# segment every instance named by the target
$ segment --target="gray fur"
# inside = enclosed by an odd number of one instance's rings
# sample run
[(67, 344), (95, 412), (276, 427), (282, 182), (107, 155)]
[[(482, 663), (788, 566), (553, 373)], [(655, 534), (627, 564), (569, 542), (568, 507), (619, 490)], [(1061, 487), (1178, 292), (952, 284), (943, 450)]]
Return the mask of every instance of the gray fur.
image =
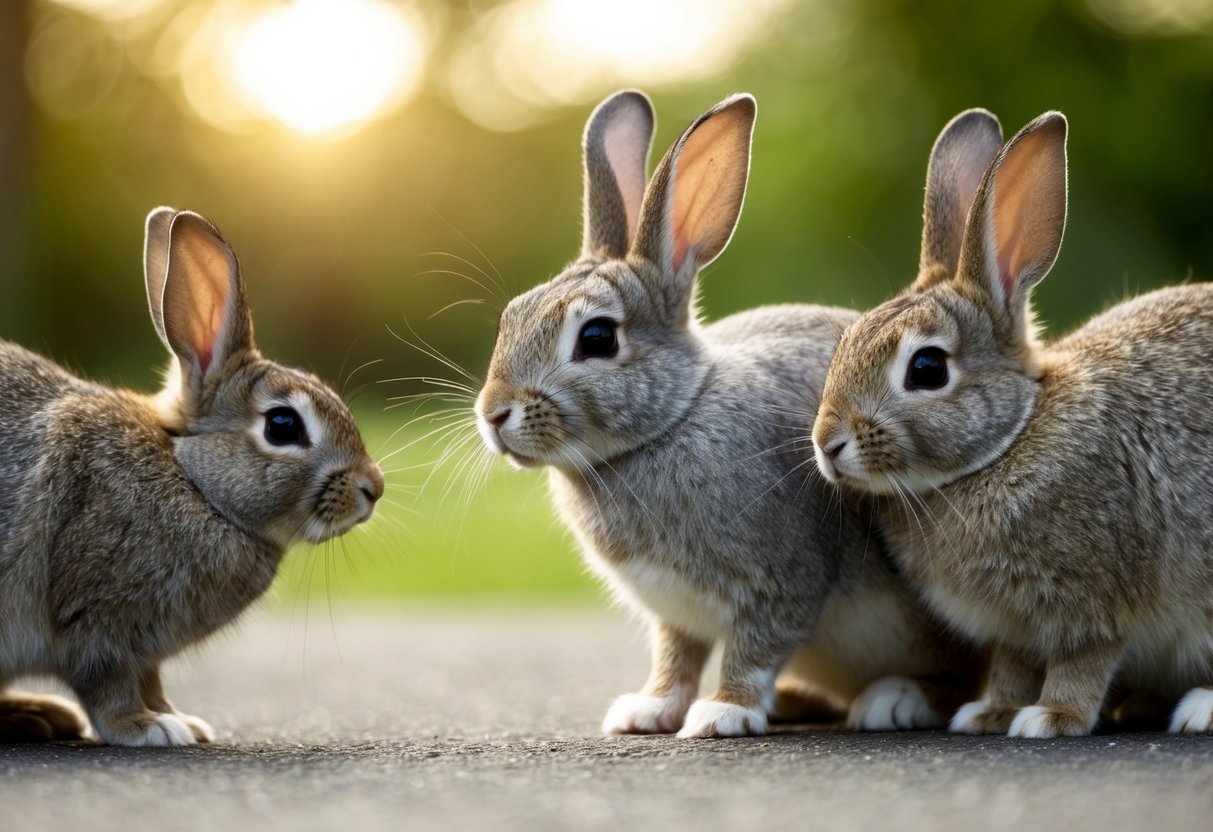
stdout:
[[(652, 625), (654, 666), (643, 693), (621, 697), (604, 721), (604, 730), (623, 732), (681, 731), (689, 737), (765, 731), (775, 674), (792, 659), (790, 685), (844, 710), (871, 681), (891, 673), (921, 676), (947, 671), (950, 646), (897, 582), (870, 527), (866, 502), (828, 489), (812, 469), (802, 428), (817, 408), (816, 392), (839, 334), (857, 315), (852, 311), (805, 305), (763, 307), (703, 327), (693, 306), (695, 273), (725, 245), (740, 212), (754, 108), (750, 97), (736, 95), (694, 123), (659, 164), (645, 196), (640, 230), (627, 259), (603, 259), (590, 250), (556, 278), (514, 299), (502, 315), (498, 339), (477, 410), (487, 444), (519, 465), (549, 467), (554, 498), (562, 518), (575, 533), (591, 566)], [(720, 146), (699, 149), (723, 181), (699, 171), (703, 187), (721, 194), (720, 202), (700, 208), (714, 219), (686, 247), (688, 264), (676, 270), (666, 255), (681, 224), (674, 211), (679, 153), (700, 127), (726, 112)], [(604, 315), (618, 321), (623, 343), (616, 357), (578, 359), (569, 352), (581, 323)], [(722, 679), (715, 696), (692, 705), (707, 654), (714, 643), (724, 643)]]
[[(21, 727), (5, 717), (19, 707), (26, 724), (31, 700), (42, 708), (46, 725), (60, 720), (53, 737), (72, 733), (59, 700), (3, 694), (7, 682), (22, 674), (61, 677), (76, 692), (100, 738), (109, 743), (171, 745), (210, 739), (206, 723), (175, 711), (158, 681), (160, 663), (233, 621), (268, 588), (286, 548), (301, 538), (317, 541), (340, 533), (369, 516), (383, 488), (382, 475), (366, 453), (348, 408), (318, 378), (266, 361), (253, 345), (242, 281), (229, 246), (211, 225), (195, 215), (161, 209), (148, 218), (148, 300), (165, 343), (183, 344), (184, 300), (168, 315), (156, 316), (163, 296), (192, 294), (174, 282), (196, 281), (192, 329), (201, 333), (215, 308), (204, 287), (231, 282), (230, 304), (221, 310), (226, 337), (204, 373), (184, 354), (175, 359), (165, 390), (156, 398), (81, 380), (17, 345), (0, 341), (0, 738)], [(259, 437), (267, 407), (302, 402), (311, 409), (310, 448), (270, 449)], [(197, 238), (212, 263), (231, 263), (231, 274), (202, 276), (182, 267), (181, 242), (166, 229), (184, 221), (206, 232)]]
[[(1120, 304), (1063, 339), (1042, 346), (1032, 326), (1029, 292), (1055, 259), (1065, 218), (1065, 121), (1053, 112), (1024, 127), (991, 164), (969, 214), (958, 273), (914, 287), (850, 325), (831, 364), (814, 433), (816, 446), (843, 450), (817, 454), (824, 472), (856, 490), (895, 495), (881, 499), (883, 525), (898, 561), (937, 611), (965, 633), (996, 647), (986, 697), (960, 710), (952, 729), (1039, 737), (1088, 733), (1106, 704), (1128, 693), (1173, 704), (1190, 688), (1171, 730), (1208, 732), (1213, 722), (1213, 697), (1199, 687), (1213, 682), (1213, 433), (1213, 284), (1167, 288)], [(939, 391), (915, 392), (892, 386), (909, 340), (943, 345), (955, 380)], [(993, 217), (1016, 224), (1002, 237), (1022, 249), (1010, 257), (989, 225)], [(1022, 263), (1006, 275), (992, 272), (988, 264)]]

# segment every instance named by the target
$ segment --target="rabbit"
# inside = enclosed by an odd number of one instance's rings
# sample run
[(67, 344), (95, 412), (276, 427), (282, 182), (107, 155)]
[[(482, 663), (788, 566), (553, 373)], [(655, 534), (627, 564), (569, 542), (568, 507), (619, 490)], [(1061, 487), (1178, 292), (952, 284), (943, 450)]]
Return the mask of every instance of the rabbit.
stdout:
[[(584, 233), (580, 257), (555, 278), (511, 300), (501, 316), (497, 340), (475, 409), (484, 444), (520, 467), (547, 467), (557, 511), (580, 543), (589, 566), (650, 626), (652, 668), (643, 690), (617, 698), (601, 723), (604, 733), (675, 733), (684, 738), (763, 734), (771, 716), (846, 716), (852, 727), (875, 730), (937, 726), (968, 696), (967, 652), (913, 599), (885, 560), (865, 499), (841, 498), (815, 475), (800, 421), (815, 412), (816, 396), (802, 379), (822, 379), (838, 336), (858, 313), (820, 306), (786, 305), (758, 308), (704, 326), (695, 304), (697, 274), (720, 254), (732, 236), (745, 191), (756, 102), (744, 93), (726, 99), (699, 117), (665, 154), (646, 188), (645, 175), (655, 121), (647, 96), (628, 89), (605, 99), (591, 114), (584, 135)], [(721, 683), (712, 697), (696, 699), (705, 660), (718, 642), (723, 644)], [(776, 700), (776, 676), (788, 667)]]
[(832, 359), (812, 433), (818, 467), (831, 482), (879, 501), (884, 534), (899, 565), (936, 612), (962, 633), (993, 648), (986, 691), (952, 717), (951, 731), (1042, 738), (1089, 734), (1104, 705), (1131, 712), (1139, 701), (1178, 701), (1168, 727), (1171, 732), (1208, 733), (1213, 725), (1213, 453), (1213, 283), (1165, 288), (1121, 303), (1059, 340), (1043, 342), (1030, 303), (1030, 291), (1051, 270), (1060, 249), (1067, 212), (1067, 121), (1060, 112), (1045, 112), (1003, 145), (1000, 124), (991, 113), (973, 109), (948, 123), (934, 146), (928, 167), (920, 273), (909, 289), (850, 323)]
[[(147, 217), (145, 251), (146, 287), (153, 327), (173, 356), (163, 389), (154, 397), (83, 380), (15, 344), (0, 341), (0, 740), (81, 738), (90, 725), (103, 743), (134, 746), (178, 746), (210, 741), (214, 731), (201, 719), (178, 712), (162, 690), (160, 663), (230, 623), (269, 587), (287, 547), (298, 541), (323, 542), (369, 519), (385, 487), (382, 472), (367, 454), (352, 415), (338, 396), (314, 376), (270, 362), (255, 347), (245, 288), (234, 251), (215, 227), (197, 213), (158, 207)], [(8, 683), (22, 674), (58, 676), (75, 692), (84, 710), (60, 697), (5, 692)]]

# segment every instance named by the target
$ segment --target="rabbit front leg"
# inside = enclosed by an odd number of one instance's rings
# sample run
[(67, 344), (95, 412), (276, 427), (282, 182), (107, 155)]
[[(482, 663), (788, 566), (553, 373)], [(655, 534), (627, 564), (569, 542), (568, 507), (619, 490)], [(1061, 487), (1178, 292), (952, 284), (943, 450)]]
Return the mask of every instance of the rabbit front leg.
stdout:
[(1043, 688), (1038, 703), (1023, 709), (1015, 716), (1008, 730), (1008, 736), (1030, 738), (1052, 738), (1060, 736), (1079, 736), (1089, 734), (1096, 722), (1122, 648), (1120, 644), (1101, 641), (1075, 649), (1059, 650), (1049, 657)]
[(1006, 733), (1018, 713), (1040, 696), (1044, 670), (1040, 663), (1022, 651), (1000, 645), (992, 650), (985, 692), (981, 699), (963, 705), (952, 718), (948, 729), (953, 733), (984, 734)]
[(170, 712), (158, 712), (149, 708), (141, 693), (142, 673), (127, 665), (92, 666), (71, 681), (101, 741), (107, 744), (130, 746), (181, 746), (194, 744), (197, 740), (191, 727), (177, 714)]
[(207, 743), (214, 740), (214, 732), (210, 725), (200, 718), (178, 711), (168, 699), (164, 692), (159, 667), (155, 666), (143, 672), (140, 679), (140, 693), (146, 705), (156, 712), (175, 715), (189, 727), (198, 743)]
[(656, 621), (651, 628), (652, 660), (650, 676), (641, 692), (625, 694), (615, 700), (601, 724), (605, 734), (638, 734), (671, 733), (678, 731), (698, 691), (700, 678), (712, 645), (708, 642), (693, 637), (666, 622)]
[(795, 644), (776, 657), (770, 651), (735, 635), (724, 643), (719, 689), (712, 697), (695, 701), (687, 714), (678, 738), (699, 738), (753, 736), (765, 734), (775, 698), (775, 676), (794, 650)]

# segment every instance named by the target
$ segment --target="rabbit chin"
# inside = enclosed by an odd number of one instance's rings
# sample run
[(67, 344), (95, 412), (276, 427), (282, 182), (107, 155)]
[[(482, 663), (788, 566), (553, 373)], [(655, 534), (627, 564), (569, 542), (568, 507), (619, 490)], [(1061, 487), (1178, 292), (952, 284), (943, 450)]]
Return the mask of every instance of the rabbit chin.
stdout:
[(370, 513), (360, 516), (352, 515), (337, 521), (327, 521), (314, 517), (309, 519), (298, 538), (309, 543), (318, 544), (343, 535), (370, 518)]
[(870, 472), (863, 469), (858, 473), (836, 469), (829, 481), (884, 496), (903, 496), (909, 493), (922, 494), (933, 492), (959, 478), (962, 474), (944, 473), (924, 468), (915, 471), (903, 470), (899, 472)]

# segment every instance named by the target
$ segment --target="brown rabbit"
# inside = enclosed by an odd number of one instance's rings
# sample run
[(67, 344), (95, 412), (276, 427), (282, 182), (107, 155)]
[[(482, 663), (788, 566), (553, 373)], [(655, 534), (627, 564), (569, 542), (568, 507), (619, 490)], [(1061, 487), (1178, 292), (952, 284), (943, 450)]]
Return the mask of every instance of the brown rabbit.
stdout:
[(207, 723), (177, 711), (161, 689), (160, 663), (231, 622), (268, 588), (286, 549), (297, 540), (324, 541), (370, 518), (383, 489), (383, 476), (364, 448), (353, 418), (339, 397), (315, 377), (266, 360), (255, 348), (242, 278), (233, 249), (213, 226), (197, 214), (160, 207), (148, 216), (145, 249), (146, 285), (153, 325), (173, 357), (164, 388), (156, 397), (106, 387), (74, 377), (45, 359), (8, 342), (0, 342), (0, 740), (78, 738), (87, 728), (76, 706), (62, 698), (3, 692), (13, 678), (28, 674), (58, 676), (74, 689), (101, 741), (125, 745), (184, 745), (213, 738)]
[(1084, 734), (1092, 730), (1113, 680), (1144, 699), (1180, 700), (1169, 730), (1208, 733), (1213, 726), (1213, 430), (1213, 284), (1164, 289), (1120, 304), (1059, 341), (1040, 342), (1028, 296), (1049, 271), (1059, 251), (1066, 215), (1066, 119), (1058, 112), (1042, 114), (1002, 147), (999, 124), (988, 112), (971, 111), (954, 118), (937, 141), (928, 172), (923, 250), (918, 278), (906, 292), (860, 317), (843, 335), (828, 374), (813, 434), (819, 466), (829, 479), (868, 493), (901, 497), (884, 505), (886, 536), (907, 575), (954, 627), (995, 647), (988, 691), (953, 717), (952, 731), (1035, 737)]

